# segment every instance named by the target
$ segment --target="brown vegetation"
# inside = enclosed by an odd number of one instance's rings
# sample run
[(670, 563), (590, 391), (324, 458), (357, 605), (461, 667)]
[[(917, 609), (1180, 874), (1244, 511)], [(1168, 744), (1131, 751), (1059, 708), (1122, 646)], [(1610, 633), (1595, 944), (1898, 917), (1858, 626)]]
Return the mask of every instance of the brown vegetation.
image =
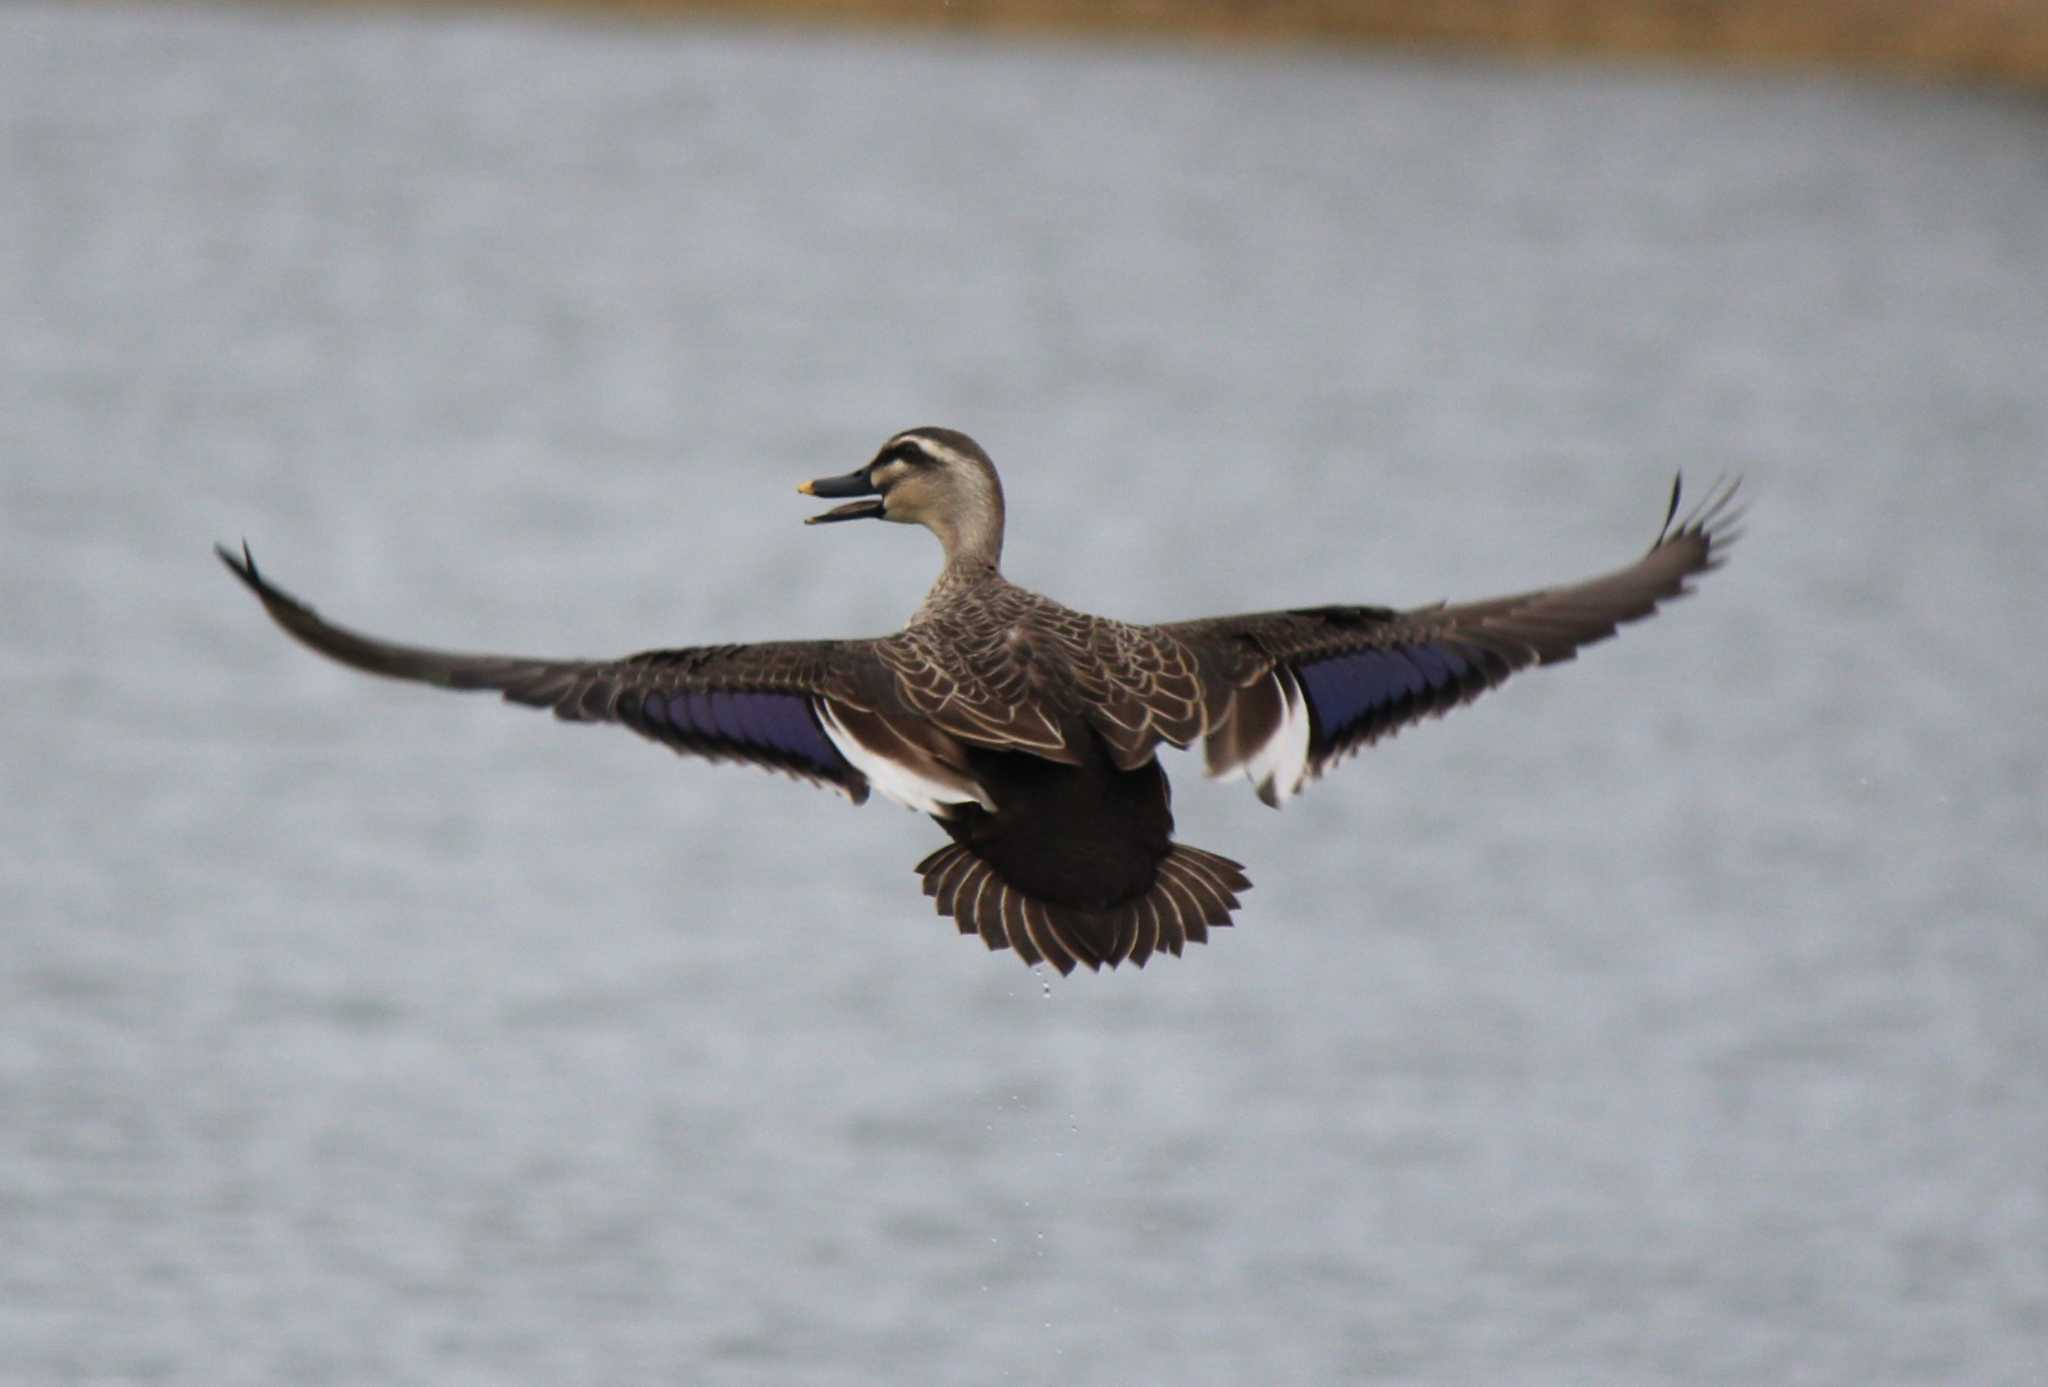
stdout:
[(1595, 0), (536, 0), (543, 4), (653, 17), (690, 14), (852, 23), (884, 22), (967, 28), (1172, 33), (1253, 39), (1466, 46), (1522, 54), (1579, 53), (1693, 58), (1750, 63), (1833, 65), (2048, 86), (2048, 0)]

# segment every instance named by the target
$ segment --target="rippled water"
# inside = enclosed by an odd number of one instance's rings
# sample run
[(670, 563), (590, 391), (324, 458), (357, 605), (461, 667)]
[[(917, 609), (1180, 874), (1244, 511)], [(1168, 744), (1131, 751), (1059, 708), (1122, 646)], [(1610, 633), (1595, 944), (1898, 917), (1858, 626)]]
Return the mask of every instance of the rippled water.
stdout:
[[(0, 1378), (10, 1382), (2039, 1383), (2048, 1372), (2048, 762), (2041, 467), (2048, 454), (2048, 111), (2024, 98), (1813, 79), (541, 22), (510, 17), (26, 6), (0, 8), (0, 897)], [(1007, 468), (1014, 577), (1133, 619), (1297, 603), (1474, 596), (1597, 571), (1649, 541), (1671, 471), (1747, 473), (1755, 520), (1729, 566), (1654, 624), (1370, 753), (1278, 816), (1177, 758), (1182, 837), (1245, 860), (1257, 883), (1235, 932), (1141, 973), (1046, 981), (931, 916), (909, 867), (940, 838), (929, 822), (494, 705), (360, 679), (280, 640), (207, 553), (246, 534), (274, 576), (342, 619), (402, 637), (547, 654), (890, 629), (921, 595), (935, 552), (922, 534), (803, 527), (792, 481), (856, 465), (886, 433), (922, 421), (969, 428)]]

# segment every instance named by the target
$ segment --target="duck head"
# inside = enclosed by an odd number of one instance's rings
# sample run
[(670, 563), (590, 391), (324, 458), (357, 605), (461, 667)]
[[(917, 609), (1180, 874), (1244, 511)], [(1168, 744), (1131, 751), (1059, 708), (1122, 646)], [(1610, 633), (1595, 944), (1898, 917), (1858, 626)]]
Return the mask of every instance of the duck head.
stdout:
[(1004, 516), (1003, 490), (991, 460), (974, 440), (956, 430), (926, 426), (897, 434), (886, 442), (868, 464), (848, 474), (801, 483), (800, 493), (825, 498), (860, 497), (806, 520), (810, 524), (869, 518), (923, 525), (938, 537), (950, 560), (972, 559), (995, 566), (1000, 556)]

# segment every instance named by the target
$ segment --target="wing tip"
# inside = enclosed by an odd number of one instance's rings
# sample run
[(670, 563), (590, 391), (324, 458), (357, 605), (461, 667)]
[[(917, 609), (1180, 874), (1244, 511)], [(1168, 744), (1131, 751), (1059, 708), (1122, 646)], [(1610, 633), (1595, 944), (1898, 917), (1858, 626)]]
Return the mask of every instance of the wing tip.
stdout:
[(239, 556), (226, 545), (218, 542), (214, 545), (214, 552), (227, 569), (241, 581), (255, 590), (260, 591), (264, 585), (254, 560), (248, 541), (244, 538), (241, 542), (241, 551)]
[(302, 626), (319, 620), (312, 608), (269, 582), (259, 569), (248, 543), (244, 538), (239, 556), (226, 545), (217, 543), (213, 549), (223, 564), (263, 605), (270, 615), (289, 631), (306, 639)]
[(1716, 555), (1740, 537), (1748, 506), (1734, 503), (1744, 481), (1740, 474), (1720, 474), (1706, 489), (1699, 500), (1681, 517), (1683, 473), (1675, 473), (1666, 515), (1650, 551), (1654, 552), (1667, 544), (1688, 539), (1704, 540), (1712, 556)]

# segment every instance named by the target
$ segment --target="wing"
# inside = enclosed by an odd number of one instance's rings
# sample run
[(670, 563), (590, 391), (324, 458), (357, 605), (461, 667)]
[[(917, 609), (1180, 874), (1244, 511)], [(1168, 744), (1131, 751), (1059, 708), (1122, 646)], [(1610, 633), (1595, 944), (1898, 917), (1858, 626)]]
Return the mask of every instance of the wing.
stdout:
[(849, 760), (842, 723), (862, 728), (886, 721), (873, 714), (875, 691), (886, 693), (885, 674), (865, 641), (768, 643), (659, 650), (610, 661), (556, 660), (458, 653), (386, 642), (332, 624), (261, 576), (246, 546), (241, 556), (217, 548), (225, 565), (256, 595), (272, 618), (294, 638), (336, 661), (370, 673), (458, 690), (496, 690), (511, 702), (551, 709), (564, 720), (618, 723), (680, 752), (713, 761), (749, 762), (838, 790), (858, 805), (870, 789), (858, 746)]
[(1207, 619), (1159, 627), (1193, 649), (1212, 690), (1210, 705), (1220, 710), (1204, 741), (1211, 776), (1245, 772), (1267, 804), (1276, 804), (1347, 756), (1425, 716), (1440, 716), (1527, 667), (1561, 662), (1687, 591), (1692, 578), (1718, 566), (1738, 532), (1734, 482), (1715, 487), (1683, 520), (1677, 520), (1680, 490), (1676, 480), (1664, 526), (1646, 555), (1631, 565), (1581, 583), (1458, 605), (1441, 604), (1410, 610), (1340, 606)]

